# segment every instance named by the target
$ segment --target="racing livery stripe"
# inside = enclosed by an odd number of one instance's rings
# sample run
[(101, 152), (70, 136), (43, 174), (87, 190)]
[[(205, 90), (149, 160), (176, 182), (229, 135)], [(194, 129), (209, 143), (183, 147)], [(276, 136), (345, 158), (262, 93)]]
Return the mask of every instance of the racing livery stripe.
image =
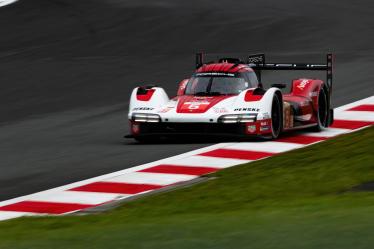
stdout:
[(37, 213), (54, 214), (60, 214), (67, 213), (83, 209), (89, 208), (95, 206), (93, 205), (84, 204), (66, 203), (62, 203), (31, 201), (24, 201), (16, 203), (0, 207), (0, 211), (6, 211), (29, 212)]
[(160, 165), (141, 170), (140, 172), (156, 173), (177, 174), (197, 175), (197, 176), (211, 173), (215, 172), (219, 170), (219, 168), (205, 167), (188, 166), (172, 165)]
[(362, 121), (344, 120), (334, 120), (334, 121), (331, 127), (335, 128), (352, 129), (350, 130), (362, 128), (366, 126), (372, 125), (374, 122), (366, 121)]
[(278, 142), (285, 142), (302, 144), (306, 145), (318, 142), (323, 141), (327, 139), (327, 137), (305, 136), (307, 135), (293, 135), (295, 136), (290, 136), (282, 137), (277, 139)]
[(260, 159), (274, 155), (274, 153), (265, 152), (253, 151), (244, 150), (226, 149), (218, 149), (207, 152), (199, 154), (202, 156), (216, 157), (240, 159), (249, 160), (256, 160)]
[(374, 112), (374, 105), (368, 104), (364, 104), (366, 105), (360, 105), (349, 109), (346, 111), (367, 111)]
[(93, 192), (110, 193), (131, 194), (135, 194), (151, 190), (159, 189), (159, 188), (163, 187), (162, 185), (140, 184), (123, 183), (113, 182), (96, 182), (71, 189), (69, 190), (71, 191), (80, 191)]

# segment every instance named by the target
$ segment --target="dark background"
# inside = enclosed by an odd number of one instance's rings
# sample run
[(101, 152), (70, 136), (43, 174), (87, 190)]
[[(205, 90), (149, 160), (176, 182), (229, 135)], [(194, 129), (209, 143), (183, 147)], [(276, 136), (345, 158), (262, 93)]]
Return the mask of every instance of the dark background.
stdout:
[[(195, 143), (140, 145), (121, 137), (128, 132), (126, 117), (129, 97), (132, 87), (143, 84), (155, 84), (163, 86), (171, 96), (176, 92), (178, 82), (192, 73), (194, 68), (194, 53), (199, 50), (208, 53), (212, 59), (221, 56), (245, 56), (250, 53), (265, 52), (270, 60), (278, 62), (322, 62), (325, 58), (324, 54), (330, 51), (336, 54), (333, 104), (337, 106), (373, 95), (374, 37), (373, 1), (323, 0), (255, 0), (251, 1), (195, 0), (190, 1), (174, 0), (155, 1), (145, 0), (136, 1), (126, 0), (21, 0), (0, 10), (0, 201), (134, 166), (202, 147), (208, 143)], [(265, 76), (265, 83), (284, 83), (299, 75), (285, 72), (278, 74), (271, 73)], [(306, 73), (302, 76), (319, 77), (324, 75)]]

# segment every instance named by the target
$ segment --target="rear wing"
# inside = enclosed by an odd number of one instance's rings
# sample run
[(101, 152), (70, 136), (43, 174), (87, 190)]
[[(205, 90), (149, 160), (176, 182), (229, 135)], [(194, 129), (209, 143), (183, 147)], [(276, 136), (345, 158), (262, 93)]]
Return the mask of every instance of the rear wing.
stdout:
[(256, 72), (261, 83), (261, 71), (266, 70), (289, 70), (312, 71), (326, 71), (326, 82), (330, 95), (332, 91), (333, 69), (333, 54), (329, 52), (326, 56), (326, 62), (318, 64), (308, 63), (266, 63), (265, 58), (265, 54), (256, 54), (248, 56), (247, 60), (247, 64), (256, 71)]

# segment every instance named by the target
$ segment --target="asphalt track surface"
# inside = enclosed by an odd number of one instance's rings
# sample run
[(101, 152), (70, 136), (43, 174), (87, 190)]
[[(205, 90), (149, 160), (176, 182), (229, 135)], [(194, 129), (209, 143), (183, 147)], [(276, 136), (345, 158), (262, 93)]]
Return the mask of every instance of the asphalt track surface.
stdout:
[[(332, 50), (337, 56), (333, 102), (336, 107), (374, 94), (374, 66), (374, 20), (372, 13), (374, 2), (367, 0), (362, 1), (332, 0), (328, 1), (284, 0), (191, 1), (173, 0), (156, 1), (104, 0), (100, 1), (50, 0), (21, 0), (0, 9), (0, 201), (134, 166), (206, 146), (213, 141), (182, 141), (171, 143), (141, 145), (121, 137), (128, 132), (126, 116), (130, 91), (136, 86), (143, 83), (162, 85), (171, 96), (176, 92), (178, 82), (192, 73), (194, 65), (194, 52), (206, 51), (214, 58), (220, 55), (229, 56), (244, 56), (251, 52), (267, 52), (270, 61), (283, 62), (292, 60), (317, 62), (324, 59), (322, 54)], [(298, 75), (283, 72), (279, 74), (272, 73), (265, 76), (265, 83), (284, 83)]]

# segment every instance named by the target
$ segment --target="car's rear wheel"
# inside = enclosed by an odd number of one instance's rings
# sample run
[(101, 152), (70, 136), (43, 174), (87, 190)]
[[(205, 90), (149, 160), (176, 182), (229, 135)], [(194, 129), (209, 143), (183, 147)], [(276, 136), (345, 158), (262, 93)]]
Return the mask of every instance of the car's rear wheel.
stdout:
[(282, 129), (282, 125), (283, 121), (282, 118), (282, 109), (281, 100), (280, 100), (278, 95), (276, 93), (273, 97), (271, 112), (271, 123), (272, 121), (271, 130), (271, 139), (277, 139)]
[(317, 119), (317, 124), (315, 128), (313, 129), (316, 131), (320, 131), (327, 127), (328, 119), (328, 112), (327, 97), (325, 89), (322, 87), (319, 92), (318, 99)]

